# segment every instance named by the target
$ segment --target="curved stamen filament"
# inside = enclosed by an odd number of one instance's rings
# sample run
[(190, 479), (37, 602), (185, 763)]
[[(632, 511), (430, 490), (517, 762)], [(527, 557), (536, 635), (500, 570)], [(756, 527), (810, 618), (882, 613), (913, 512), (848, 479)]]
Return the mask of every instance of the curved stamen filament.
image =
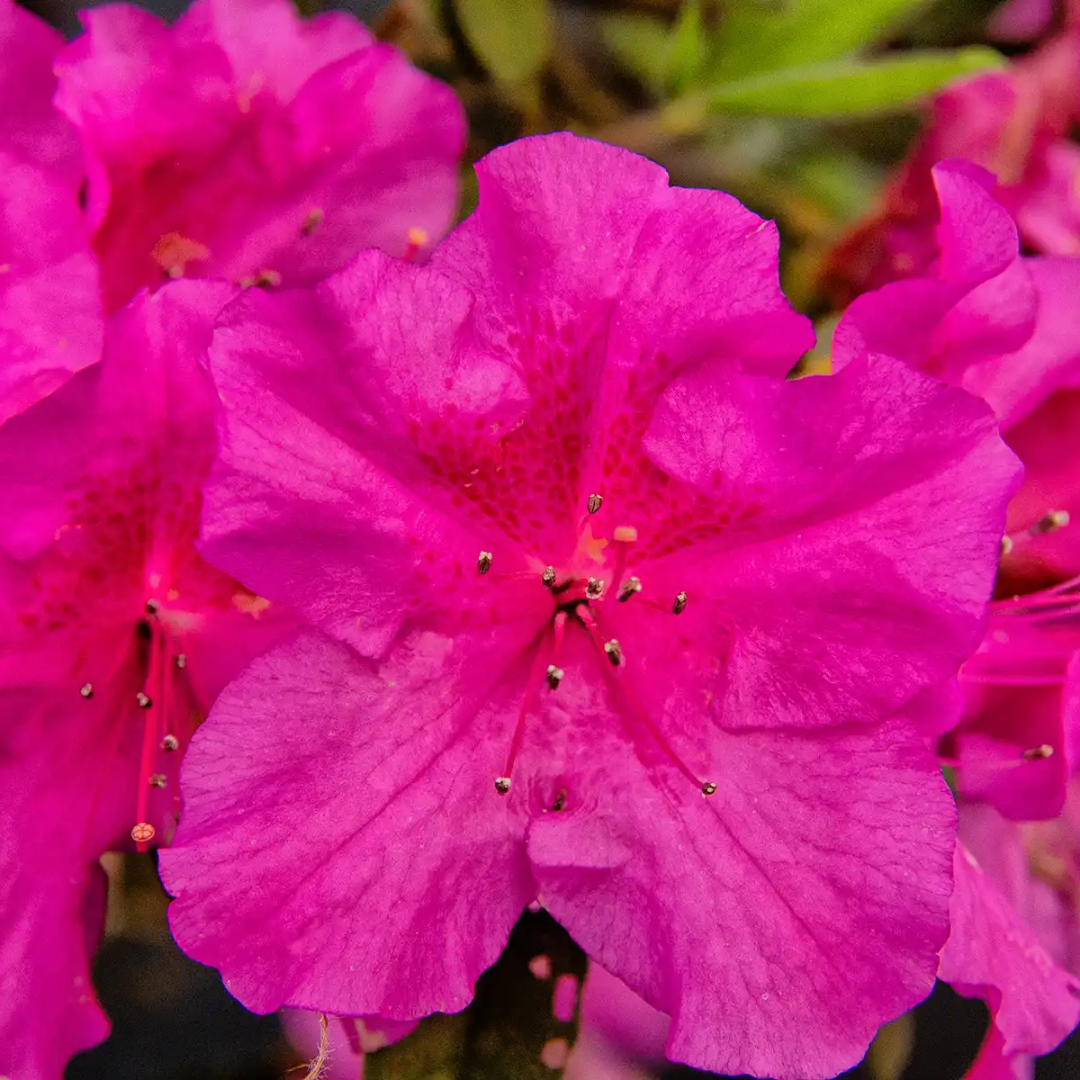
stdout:
[(151, 771), (155, 754), (164, 731), (159, 733), (159, 714), (167, 694), (163, 676), (166, 666), (164, 654), (166, 646), (161, 628), (155, 621), (151, 626), (150, 659), (144, 690), (139, 692), (138, 703), (145, 713), (138, 782), (137, 809), (137, 821), (132, 830), (132, 837), (136, 842), (136, 851), (145, 852), (154, 834), (154, 827), (147, 821)]
[(683, 761), (669, 741), (652, 720), (627, 678), (623, 677), (616, 682), (616, 668), (611, 661), (611, 655), (608, 647), (615, 639), (606, 640), (591, 610), (583, 606), (575, 609), (575, 615), (585, 627), (604, 662), (602, 666), (605, 676), (611, 680), (616, 690), (630, 706), (632, 711), (680, 773), (693, 783), (704, 796), (711, 796), (718, 788), (713, 781), (703, 781), (693, 773)]
[(539, 691), (540, 675), (543, 668), (544, 653), (541, 640), (536, 647), (527, 682), (526, 689), (519, 713), (506, 762), (502, 775), (495, 779), (495, 790), (501, 795), (508, 794), (511, 789), (513, 767), (521, 745), (526, 717), (535, 705)]

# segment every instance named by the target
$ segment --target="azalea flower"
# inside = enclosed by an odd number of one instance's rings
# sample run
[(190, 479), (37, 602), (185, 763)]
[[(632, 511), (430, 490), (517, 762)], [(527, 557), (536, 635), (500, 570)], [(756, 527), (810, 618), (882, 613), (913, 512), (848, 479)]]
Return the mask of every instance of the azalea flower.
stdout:
[(879, 209), (838, 246), (825, 267), (824, 285), (841, 306), (863, 292), (897, 279), (922, 276), (934, 254), (932, 235), (939, 204), (932, 168), (944, 159), (966, 159), (991, 171), (996, 177), (994, 195), (1013, 214), (1025, 243), (1038, 252), (1055, 255), (1080, 255), (1080, 148), (1067, 137), (1080, 114), (1080, 5), (1070, 4), (1066, 28), (1031, 53), (1004, 70), (991, 72), (951, 85), (933, 99), (924, 130), (884, 191)]
[(198, 0), (170, 27), (139, 7), (113, 3), (82, 13), (88, 31), (61, 51), (56, 64), (59, 80), (56, 106), (75, 126), (85, 159), (87, 223), (101, 271), (106, 308), (115, 311), (143, 285), (154, 289), (172, 277), (197, 276), (264, 285), (315, 281), (366, 246), (377, 245), (396, 255), (425, 253), (447, 228), (455, 212), (465, 119), (452, 90), (413, 68), (394, 48), (377, 43), (358, 20), (337, 11), (301, 21), (289, 0)]
[(877, 1027), (928, 993), (947, 932), (955, 809), (933, 758), (896, 710), (924, 688), (942, 683), (977, 642), (1015, 469), (984, 404), (894, 361), (855, 361), (834, 378), (785, 379), (812, 336), (778, 290), (776, 230), (723, 193), (670, 188), (660, 167), (617, 148), (563, 134), (524, 140), (494, 152), (478, 166), (480, 207), (419, 267), (370, 252), (314, 290), (243, 296), (223, 313), (210, 364), (222, 400), (221, 457), (208, 484), (203, 536), (207, 557), (261, 595), (298, 607), (314, 626), (252, 664), (220, 697), (184, 763), (184, 821), (161, 863), (176, 940), (195, 958), (219, 967), (231, 992), (257, 1012), (285, 1006), (402, 1019), (463, 1008), (526, 904), (539, 900), (592, 957), (673, 1019), (668, 1056), (712, 1069), (782, 1078), (834, 1075), (858, 1060)]
[[(1010, 503), (997, 586), (983, 643), (961, 669), (958, 695), (940, 694), (918, 721), (925, 733), (942, 736), (938, 752), (954, 771), (961, 800), (961, 836), (965, 815), (995, 808), (1013, 819), (1051, 819), (1061, 811), (1077, 760), (1080, 714), (1080, 542), (1073, 519), (1080, 523), (1080, 485), (1075, 428), (1080, 404), (1080, 321), (1075, 302), (1080, 289), (1080, 258), (1020, 258), (1015, 227), (1007, 211), (992, 197), (993, 177), (969, 163), (945, 162), (932, 170), (938, 201), (937, 224), (922, 241), (935, 252), (923, 276), (892, 283), (856, 299), (836, 330), (834, 359), (839, 367), (867, 354), (898, 357), (985, 398), (998, 415), (1005, 439), (1025, 464), (1025, 481)], [(987, 845), (958, 846), (951, 933), (939, 974), (962, 993), (986, 999), (994, 1020), (971, 1078), (1026, 1070), (1028, 1057), (1052, 1050), (1080, 1020), (1080, 980), (1058, 966), (1065, 954), (1041, 938), (1012, 903), (1022, 892), (1011, 883), (980, 864)]]
[(51, 107), (56, 85), (51, 66), (62, 44), (61, 36), (10, 0), (0, 2), (0, 205), (0, 424), (63, 383), (71, 373), (99, 359), (102, 333), (97, 268), (85, 242), (77, 200), (81, 177), (74, 129)]
[(152, 297), (142, 296), (109, 322), (104, 358), (0, 430), (0, 882), (0, 1074), (23, 1080), (58, 1080), (70, 1055), (103, 1039), (108, 1027), (90, 987), (88, 963), (104, 924), (104, 876), (97, 862), (103, 852), (167, 843), (180, 807), (177, 768), (183, 749), (221, 686), (254, 655), (293, 629), (293, 620), (206, 564), (196, 553), (202, 482), (215, 452), (213, 388), (200, 364), (215, 314), (234, 289), (219, 284), (179, 283)]

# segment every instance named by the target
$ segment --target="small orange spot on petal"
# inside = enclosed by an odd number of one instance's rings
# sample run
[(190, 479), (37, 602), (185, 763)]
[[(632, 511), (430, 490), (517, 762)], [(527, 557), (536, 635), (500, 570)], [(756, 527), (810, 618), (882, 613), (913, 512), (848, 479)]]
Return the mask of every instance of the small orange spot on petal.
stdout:
[(205, 260), (210, 257), (210, 251), (205, 245), (175, 232), (170, 232), (161, 236), (155, 244), (151, 252), (152, 259), (170, 276), (183, 276), (187, 262)]
[(270, 601), (245, 590), (234, 593), (232, 600), (234, 607), (242, 613), (257, 619), (270, 605)]

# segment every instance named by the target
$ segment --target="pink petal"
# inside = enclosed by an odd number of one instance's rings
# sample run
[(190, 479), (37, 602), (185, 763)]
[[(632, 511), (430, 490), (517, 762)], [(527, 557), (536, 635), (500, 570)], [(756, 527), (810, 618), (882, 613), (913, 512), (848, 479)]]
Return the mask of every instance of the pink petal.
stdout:
[(858, 1061), (879, 1024), (897, 1015), (929, 992), (946, 922), (953, 812), (948, 791), (918, 741), (895, 727), (814, 735), (750, 733), (714, 737), (719, 792), (708, 801), (688, 787), (666, 788), (639, 774), (640, 764), (625, 758), (603, 788), (531, 823), (529, 847), (543, 903), (593, 957), (673, 1018), (667, 1056), (712, 1070), (775, 1077), (831, 1077)]
[[(724, 724), (813, 725), (877, 719), (893, 711), (922, 688), (945, 681), (979, 641), (1002, 527), (1004, 506), (1016, 477), (1016, 464), (997, 438), (989, 411), (975, 399), (883, 358), (874, 364), (856, 363), (834, 376), (786, 382), (697, 372), (675, 382), (661, 399), (645, 442), (649, 454), (661, 468), (735, 507), (749, 504), (719, 542), (701, 543), (692, 559), (672, 557), (665, 580), (707, 601), (732, 642), (722, 715)], [(821, 416), (848, 417), (842, 428), (808, 421)], [(954, 511), (959, 496), (967, 508), (961, 522)]]
[(1001, 1035), (1001, 1053), (1035, 1055), (1051, 1051), (1080, 1022), (1080, 981), (1057, 967), (1030, 929), (1024, 924), (992, 879), (986, 875), (963, 846), (958, 844), (954, 861), (955, 888), (950, 907), (952, 928), (947, 945), (942, 952), (939, 976), (965, 996), (983, 998), (991, 1009), (994, 1026)]
[(476, 977), (498, 957), (521, 910), (536, 895), (524, 850), (520, 811), (494, 794), (494, 758), (514, 724), (495, 663), (476, 672), (476, 659), (491, 654), (490, 633), (450, 639), (426, 632), (404, 639), (378, 668), (317, 632), (309, 631), (255, 663), (220, 696), (211, 721), (198, 733), (184, 765), (185, 816), (171, 852), (161, 854), (163, 881), (176, 897), (169, 916), (175, 938), (190, 956), (222, 968), (228, 989), (251, 1009), (266, 1012), (284, 1005), (340, 1014), (377, 1014), (396, 1019), (460, 1010), (469, 1002)]
[(99, 359), (102, 333), (97, 275), (78, 207), (78, 191), (83, 171), (74, 132), (66, 120), (53, 109), (51, 101), (56, 85), (51, 64), (62, 42), (58, 34), (11, 0), (0, 0), (0, 148), (0, 269), (0, 393), (0, 423), (18, 413), (64, 383), (71, 374)]

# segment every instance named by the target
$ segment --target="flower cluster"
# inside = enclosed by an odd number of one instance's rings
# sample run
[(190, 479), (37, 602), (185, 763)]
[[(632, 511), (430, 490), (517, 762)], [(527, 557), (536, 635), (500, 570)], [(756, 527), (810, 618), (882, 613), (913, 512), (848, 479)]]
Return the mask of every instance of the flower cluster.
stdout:
[(170, 29), (135, 7), (105, 6), (87, 15), (88, 33), (69, 45), (10, 0), (0, 0), (0, 715), (0, 1074), (23, 1080), (57, 1080), (71, 1053), (102, 1040), (108, 1029), (90, 986), (88, 963), (105, 921), (102, 852), (168, 843), (180, 809), (178, 762), (218, 692), (252, 658), (293, 631), (299, 619), (208, 564), (197, 551), (203, 481), (216, 454), (215, 393), (204, 363), (217, 313), (245, 285), (315, 280), (370, 245), (417, 258), (445, 230), (454, 211), (464, 124), (454, 96), (342, 14), (301, 22), (284, 0), (200, 0)]
[[(87, 968), (104, 923), (103, 851), (158, 848), (174, 939), (249, 1008), (337, 1015), (336, 1040), (357, 1054), (410, 1032), (422, 1016), (464, 1010), (525, 908), (543, 906), (594, 961), (592, 995), (632, 994), (667, 1056), (700, 1068), (786, 1080), (832, 1077), (858, 1062), (876, 1031), (926, 997), (938, 977), (988, 1004), (993, 1020), (973, 1076), (1007, 1075), (1058, 1043), (1080, 1019), (1080, 631), (1079, 260), (1037, 214), (1039, 181), (991, 174), (930, 131), (896, 191), (918, 184), (917, 210), (879, 220), (840, 251), (849, 303), (834, 333), (829, 375), (793, 378), (815, 334), (779, 288), (777, 228), (720, 191), (673, 187), (661, 166), (614, 146), (568, 134), (537, 135), (494, 150), (477, 165), (478, 207), (451, 232), (464, 125), (454, 95), (340, 13), (302, 22), (284, 0), (198, 0), (173, 27), (121, 4), (90, 12), (85, 35), (66, 45), (10, 0), (1, 3), (0, 136), (0, 1058), (11, 1080), (58, 1080), (69, 1057), (107, 1034)], [(1059, 139), (1048, 76), (1027, 149)], [(1018, 230), (1057, 254), (1022, 257)]]

